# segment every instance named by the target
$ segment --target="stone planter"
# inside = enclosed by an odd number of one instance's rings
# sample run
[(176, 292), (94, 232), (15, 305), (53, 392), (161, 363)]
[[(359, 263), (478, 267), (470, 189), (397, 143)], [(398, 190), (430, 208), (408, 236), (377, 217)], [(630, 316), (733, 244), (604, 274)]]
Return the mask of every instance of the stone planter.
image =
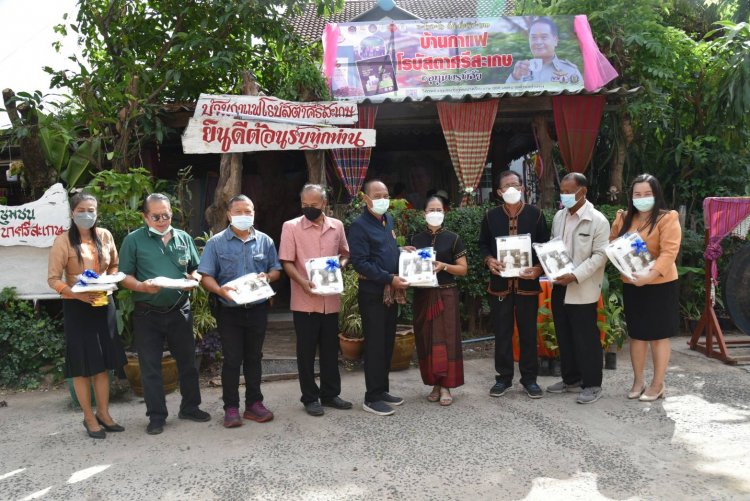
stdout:
[[(172, 356), (167, 355), (162, 358), (162, 374), (164, 394), (168, 394), (176, 390), (179, 378), (176, 361)], [(128, 356), (128, 362), (124, 369), (128, 380), (135, 395), (143, 397), (143, 388), (141, 380), (141, 372), (137, 357), (132, 356)]]
[(413, 355), (415, 347), (415, 335), (412, 326), (398, 326), (397, 328), (393, 354), (391, 361), (391, 371), (403, 370), (409, 368)]
[(351, 361), (357, 361), (361, 359), (364, 346), (364, 338), (349, 338), (340, 333), (338, 335), (340, 342), (340, 348), (344, 359)]

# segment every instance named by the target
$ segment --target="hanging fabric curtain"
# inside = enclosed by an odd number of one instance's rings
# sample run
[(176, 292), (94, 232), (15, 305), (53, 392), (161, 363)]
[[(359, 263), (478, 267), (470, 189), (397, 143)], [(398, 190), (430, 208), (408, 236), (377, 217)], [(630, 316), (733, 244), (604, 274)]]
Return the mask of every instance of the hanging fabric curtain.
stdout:
[(488, 101), (465, 103), (452, 103), (438, 102), (437, 106), (441, 126), (443, 130), (451, 160), (457, 177), (464, 192), (460, 204), (464, 206), (467, 199), (467, 190), (475, 191), (481, 179), (489, 147), (492, 129), (500, 100), (493, 99)]
[(750, 229), (750, 197), (708, 197), (703, 201), (704, 220), (708, 233), (707, 247), (704, 253), (704, 257), (711, 262), (711, 277), (714, 284), (718, 277), (717, 261), (722, 254), (721, 241), (731, 233), (744, 239)]
[(554, 121), (560, 150), (563, 162), (568, 172), (584, 173), (591, 159), (598, 134), (605, 101), (605, 96), (576, 96), (556, 96), (552, 97)]
[[(366, 175), (369, 164), (372, 148), (368, 147), (364, 148), (342, 149), (334, 149), (330, 150), (336, 166), (337, 171), (350, 196), (355, 198), (362, 185)], [(358, 120), (357, 127), (371, 129), (374, 127), (375, 120), (377, 113), (377, 105), (358, 105)]]

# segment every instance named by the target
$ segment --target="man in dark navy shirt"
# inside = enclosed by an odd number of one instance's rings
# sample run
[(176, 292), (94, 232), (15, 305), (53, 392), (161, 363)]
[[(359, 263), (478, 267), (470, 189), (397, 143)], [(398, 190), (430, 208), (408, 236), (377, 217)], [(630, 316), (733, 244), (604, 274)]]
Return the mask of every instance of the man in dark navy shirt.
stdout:
[(358, 301), (365, 341), (364, 360), (366, 391), (363, 410), (379, 415), (392, 415), (394, 411), (391, 405), (401, 405), (404, 399), (389, 394), (389, 373), (395, 338), (397, 311), (397, 292), (407, 288), (409, 283), (398, 275), (399, 249), (396, 242), (392, 217), (386, 213), (389, 207), (389, 194), (386, 185), (377, 179), (365, 183), (364, 191), (367, 208), (350, 226), (348, 238), (351, 264), (360, 275), (358, 294)]

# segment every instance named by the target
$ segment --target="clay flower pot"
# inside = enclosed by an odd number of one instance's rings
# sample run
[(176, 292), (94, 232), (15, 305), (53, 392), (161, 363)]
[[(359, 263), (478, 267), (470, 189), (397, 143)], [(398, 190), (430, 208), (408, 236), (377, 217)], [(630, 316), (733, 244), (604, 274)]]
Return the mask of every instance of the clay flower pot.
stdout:
[[(162, 359), (162, 374), (164, 394), (169, 394), (177, 389), (179, 376), (175, 359), (169, 355), (165, 355)], [(128, 356), (128, 362), (124, 369), (128, 380), (135, 395), (143, 397), (143, 388), (141, 380), (141, 371), (137, 357), (132, 356)]]
[(343, 358), (350, 361), (357, 361), (361, 359), (364, 346), (364, 338), (352, 338), (346, 337), (343, 333), (339, 333), (338, 335), (340, 342), (340, 346)]
[(415, 335), (412, 326), (399, 325), (397, 328), (393, 354), (391, 361), (391, 371), (401, 370), (408, 369), (414, 353), (415, 345)]

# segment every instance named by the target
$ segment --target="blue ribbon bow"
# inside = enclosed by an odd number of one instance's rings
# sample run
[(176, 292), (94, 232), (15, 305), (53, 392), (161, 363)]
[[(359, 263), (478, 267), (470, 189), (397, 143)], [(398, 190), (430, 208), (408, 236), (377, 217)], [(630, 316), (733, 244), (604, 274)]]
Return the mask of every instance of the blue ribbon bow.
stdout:
[(99, 278), (99, 274), (90, 269), (86, 269), (79, 275), (83, 278), (79, 278), (78, 283), (77, 281), (76, 285), (83, 285), (83, 286), (87, 285), (87, 282), (83, 279), (86, 278), (91, 279), (95, 279)]
[(329, 258), (328, 260), (327, 258), (325, 270), (329, 272), (332, 272), (340, 268), (340, 264), (338, 260), (333, 258)]
[(432, 257), (432, 253), (427, 249), (422, 249), (418, 251), (418, 256), (422, 259), (424, 260), (429, 259)]
[(645, 241), (643, 241), (640, 237), (635, 240), (635, 241), (631, 243), (631, 247), (635, 250), (636, 255), (640, 255), (646, 253), (647, 251), (647, 247)]

